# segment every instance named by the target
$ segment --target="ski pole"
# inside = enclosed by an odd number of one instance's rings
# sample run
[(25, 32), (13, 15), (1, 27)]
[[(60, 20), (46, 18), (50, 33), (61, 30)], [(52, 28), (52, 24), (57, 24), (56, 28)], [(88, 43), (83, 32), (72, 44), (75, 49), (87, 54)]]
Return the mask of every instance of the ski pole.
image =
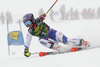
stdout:
[(56, 3), (58, 0), (56, 0), (54, 3), (49, 9), (43, 16), (43, 17), (39, 19), (42, 20), (40, 19), (44, 20), (43, 19), (51, 9)]
[(41, 57), (54, 54), (54, 52), (34, 52), (36, 53), (31, 53), (31, 55), (33, 55), (37, 54)]
[(55, 1), (55, 2), (49, 9), (46, 13), (45, 15), (47, 15), (47, 14), (56, 3), (58, 0)]
[(31, 55), (39, 54), (39, 52), (34, 52), (36, 53), (31, 53)]
[(52, 55), (65, 53), (67, 52), (34, 52), (36, 53), (31, 53), (31, 55), (35, 55), (36, 54), (40, 56), (41, 57), (49, 55)]

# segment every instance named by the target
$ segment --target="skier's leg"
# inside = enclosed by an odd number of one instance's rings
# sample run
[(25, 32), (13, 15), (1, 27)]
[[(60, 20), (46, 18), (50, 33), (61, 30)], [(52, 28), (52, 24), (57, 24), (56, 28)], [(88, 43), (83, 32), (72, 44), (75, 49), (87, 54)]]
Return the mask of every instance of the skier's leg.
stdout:
[(51, 49), (53, 48), (54, 44), (58, 44), (59, 43), (53, 40), (54, 39), (46, 38), (40, 38), (39, 41), (42, 45)]
[(50, 38), (58, 42), (60, 42), (66, 44), (67, 42), (67, 37), (64, 35), (62, 35), (64, 34), (55, 30), (53, 30), (49, 37)]
[(67, 38), (63, 33), (56, 31), (55, 36), (56, 36), (55, 40), (56, 38), (56, 41), (66, 44), (68, 44), (74, 46), (85, 46), (86, 47), (90, 45), (90, 43), (82, 39), (73, 38), (71, 39), (72, 38)]
[(66, 44), (72, 45), (76, 45), (76, 46), (80, 44), (80, 39), (70, 39), (66, 37), (63, 33), (57, 31), (55, 35), (56, 35), (56, 40), (59, 42)]
[(63, 44), (75, 45), (75, 46), (79, 45), (80, 41), (80, 39), (71, 39), (67, 38), (64, 34), (58, 31), (54, 30), (53, 30), (49, 37), (54, 40), (58, 42), (65, 43)]
[(38, 40), (40, 41), (39, 42), (46, 47), (50, 48), (51, 49), (55, 50), (60, 53), (69, 52), (71, 51), (71, 47), (69, 48), (70, 47), (66, 47), (66, 48), (59, 45), (58, 44), (60, 43), (52, 39), (49, 38), (45, 39), (47, 38), (42, 38)]

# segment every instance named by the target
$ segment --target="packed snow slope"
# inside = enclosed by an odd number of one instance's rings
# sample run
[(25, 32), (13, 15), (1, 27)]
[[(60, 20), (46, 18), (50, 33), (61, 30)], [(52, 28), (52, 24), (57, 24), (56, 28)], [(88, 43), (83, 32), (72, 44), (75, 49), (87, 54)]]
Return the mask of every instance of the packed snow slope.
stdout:
[[(100, 48), (93, 49), (84, 51), (81, 51), (73, 53), (69, 53), (63, 54), (53, 55), (42, 57), (40, 57), (37, 55), (30, 56), (29, 58), (23, 56), (25, 55), (23, 55), (24, 47), (22, 46), (10, 46), (11, 54), (12, 55), (8, 56), (8, 52), (7, 37), (7, 30), (6, 23), (5, 25), (1, 25), (0, 28), (1, 33), (0, 34), (0, 54), (1, 52), (0, 57), (0, 66), (3, 67), (34, 67), (32, 66), (37, 67), (41, 67), (39, 66), (46, 67), (100, 67), (100, 62), (99, 64), (100, 58)], [(86, 20), (70, 21), (63, 21), (57, 22), (47, 21), (46, 19), (46, 23), (52, 27), (50, 28), (53, 28), (62, 32), (68, 37), (71, 38), (83, 38), (88, 41), (92, 43), (91, 46), (100, 46), (100, 31), (99, 33), (100, 29), (100, 20)], [(38, 42), (38, 38), (37, 37), (33, 37), (30, 48), (30, 52), (48, 51), (54, 51), (43, 46)], [(19, 29), (18, 24), (16, 23), (12, 23), (14, 24), (9, 24), (10, 30), (11, 32), (12, 28), (14, 30)], [(26, 39), (27, 29), (24, 25), (24, 24), (21, 23), (22, 26), (24, 39)], [(60, 45), (61, 45), (65, 47), (66, 46), (60, 43)]]

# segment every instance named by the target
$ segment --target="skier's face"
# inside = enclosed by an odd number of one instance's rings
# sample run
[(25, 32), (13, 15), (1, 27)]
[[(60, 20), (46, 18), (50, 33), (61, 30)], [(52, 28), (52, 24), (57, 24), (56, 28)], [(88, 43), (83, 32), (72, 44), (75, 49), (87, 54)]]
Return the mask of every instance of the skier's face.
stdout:
[(33, 26), (32, 22), (30, 25), (27, 26), (30, 28), (34, 27)]
[(31, 21), (29, 20), (24, 23), (26, 27), (32, 28), (33, 25)]

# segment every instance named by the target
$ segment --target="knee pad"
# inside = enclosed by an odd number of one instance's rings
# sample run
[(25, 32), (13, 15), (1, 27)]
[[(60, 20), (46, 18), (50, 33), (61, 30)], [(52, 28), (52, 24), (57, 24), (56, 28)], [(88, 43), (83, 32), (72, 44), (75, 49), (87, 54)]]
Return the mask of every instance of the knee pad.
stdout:
[(41, 39), (39, 40), (42, 45), (51, 49), (53, 48), (54, 42), (50, 41), (46, 39)]

